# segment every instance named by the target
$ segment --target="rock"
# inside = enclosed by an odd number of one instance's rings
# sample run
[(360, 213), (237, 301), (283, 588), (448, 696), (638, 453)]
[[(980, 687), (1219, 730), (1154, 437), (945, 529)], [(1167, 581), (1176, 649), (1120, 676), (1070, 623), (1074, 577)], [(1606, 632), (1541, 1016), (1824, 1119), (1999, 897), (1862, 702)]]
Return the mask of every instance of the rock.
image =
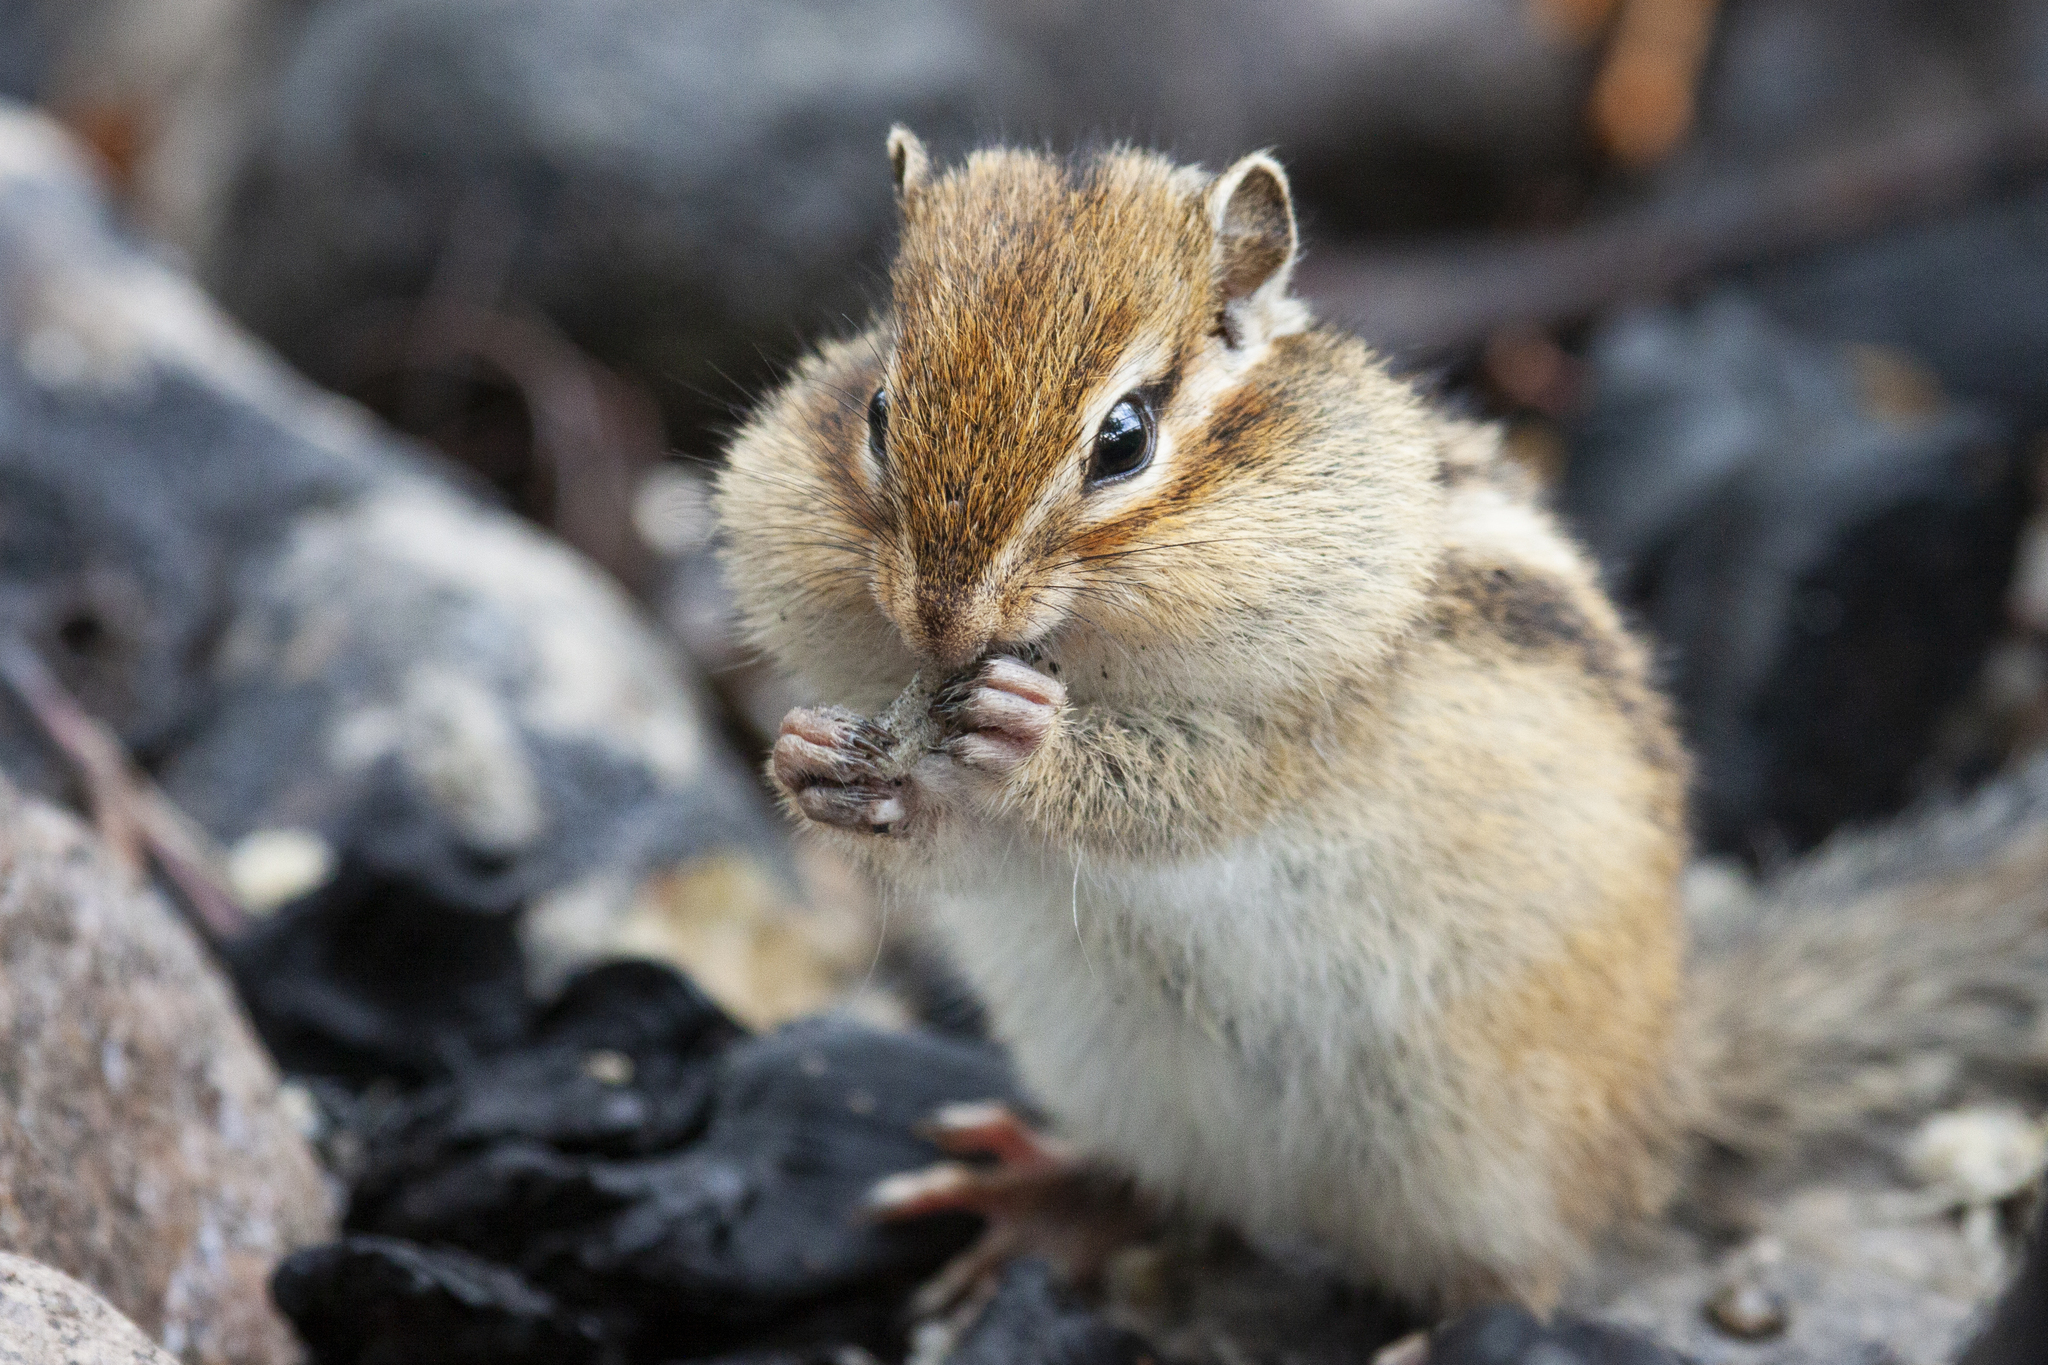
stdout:
[(536, 1021), (523, 1045), (469, 1065), (447, 1080), (422, 1088), (378, 1115), (363, 1137), (366, 1149), (353, 1195), (355, 1207), (374, 1222), (377, 1208), (445, 1165), (498, 1143), (532, 1143), (573, 1155), (630, 1157), (677, 1149), (702, 1132), (713, 1097), (713, 1056), (738, 1038), (740, 1029), (689, 981), (651, 963), (616, 963), (591, 969), (577, 977)]
[(1695, 820), (1706, 848), (1772, 861), (1814, 845), (1839, 823), (1884, 815), (1905, 805), (1946, 711), (1962, 699), (2001, 623), (2025, 504), (2011, 429), (1985, 412), (1946, 403), (1905, 364), (1813, 343), (1783, 329), (1741, 296), (1722, 294), (1693, 309), (1643, 309), (1603, 324), (1590, 346), (1591, 404), (1575, 428), (1560, 506), (1601, 559), (1616, 589), (1668, 654), (1673, 695), (1698, 765)]
[(813, 1349), (854, 1342), (879, 1350), (894, 1338), (902, 1298), (971, 1236), (972, 1221), (945, 1217), (911, 1225), (877, 1225), (859, 1217), (864, 1196), (877, 1179), (936, 1159), (916, 1125), (947, 1101), (1012, 1096), (1007, 1072), (994, 1048), (822, 1019), (751, 1038), (690, 982), (650, 963), (615, 963), (580, 974), (533, 1020), (519, 1042), (389, 1102), (362, 1101), (347, 1240), (293, 1258), (278, 1274), (278, 1297), (323, 1362), (390, 1359), (445, 1335), (506, 1362), (550, 1360), (562, 1341), (583, 1342), (603, 1358), (653, 1362), (749, 1348)]
[(323, 838), (312, 831), (284, 829), (259, 829), (246, 834), (227, 854), (225, 872), (228, 888), (238, 904), (252, 914), (264, 915), (325, 885), (333, 878), (337, 867), (334, 852)]
[[(940, 1219), (915, 1226), (877, 1225), (857, 1217), (869, 1187), (887, 1175), (929, 1164), (937, 1154), (914, 1130), (944, 1102), (1011, 1095), (993, 1049), (815, 1020), (735, 1045), (716, 1058), (702, 1134), (640, 1161), (580, 1158), (571, 1144), (513, 1135), (487, 1146), (452, 1140), (440, 1166), (391, 1195), (351, 1207), (350, 1226), (417, 1240), (478, 1247), (515, 1262), (540, 1284), (576, 1299), (658, 1305), (667, 1314), (720, 1323), (768, 1322), (861, 1285), (908, 1287), (961, 1245), (965, 1220)], [(382, 1183), (373, 1169), (358, 1188), (376, 1192)]]
[[(88, 710), (110, 724), (171, 797), (225, 845), (280, 830), (327, 849), (313, 869), (359, 868), (365, 889), (396, 881), (441, 904), (497, 915), (598, 871), (627, 883), (704, 864), (744, 865), (770, 885), (789, 881), (781, 840), (754, 776), (726, 750), (684, 665), (619, 590), (579, 558), (444, 478), (430, 458), (300, 381), (223, 319), (195, 288), (118, 239), (79, 157), (45, 119), (0, 107), (0, 631), (22, 635)], [(70, 774), (12, 703), (0, 708), (0, 765), (46, 793), (68, 789)]]
[(0, 0), (0, 98), (32, 102), (50, 110), (95, 151), (99, 164), (124, 199), (128, 220), (155, 241), (193, 243), (211, 235), (231, 176), (244, 154), (250, 125), (296, 32), (318, 0)]
[[(1696, 137), (1667, 173), (1682, 175), (1700, 162), (1767, 162), (1792, 147), (1809, 146), (1854, 130), (1915, 118), (1930, 122), (1961, 105), (2027, 98), (2039, 89), (2039, 55), (2048, 30), (2042, 11), (2032, 5), (1968, 4), (1947, 8), (1938, 22), (1910, 3), (1869, 3), (1850, 16), (1831, 0), (1749, 0), (1720, 7), (1716, 17), (1715, 50), (1702, 91)], [(1869, 79), (1875, 69), (1887, 72), (1883, 82)]]
[(277, 1301), (312, 1345), (314, 1365), (369, 1365), (373, 1362), (434, 1361), (452, 1365), (499, 1365), (513, 1360), (588, 1365), (617, 1358), (606, 1351), (601, 1320), (565, 1311), (556, 1300), (507, 1269), (455, 1250), (431, 1249), (384, 1237), (354, 1236), (297, 1254), (278, 1271), (275, 1289)]
[(452, 902), (406, 877), (385, 875), (353, 860), (326, 885), (253, 925), (223, 950), (262, 1039), (282, 1066), (293, 1075), (324, 1077), (358, 1088), (382, 1080), (413, 1084), (446, 1076), (475, 1058), (511, 1045), (521, 1037), (533, 1013), (525, 963), (511, 917)]
[(2048, 225), (2048, 192), (2034, 188), (1973, 203), (1932, 221), (1910, 224), (1873, 237), (1749, 272), (1749, 284), (1772, 315), (1806, 335), (1842, 343), (1882, 347), (1912, 356), (1935, 375), (1945, 389), (1968, 401), (1994, 405), (2036, 428), (2048, 420), (2048, 384), (2034, 360), (2048, 344), (2048, 250), (2042, 234)]
[(945, 1358), (947, 1365), (1135, 1365), (1155, 1357), (1152, 1348), (1141, 1338), (1081, 1306), (1077, 1298), (1056, 1286), (1049, 1268), (1039, 1260), (1020, 1260), (1006, 1267), (990, 1301)]
[(87, 1286), (45, 1264), (0, 1251), (0, 1365), (174, 1365), (175, 1360)]
[(184, 925), (156, 895), (129, 890), (121, 874), (74, 819), (0, 784), (0, 1055), (5, 1057), (6, 1122), (0, 1125), (0, 1247), (46, 1262), (85, 1281), (189, 1365), (286, 1365), (297, 1353), (288, 1329), (266, 1302), (265, 1285), (272, 1266), (288, 1251), (328, 1234), (331, 1199), (310, 1151), (280, 1101), (277, 1076), (246, 1027), (225, 984)]
[(1916, 1179), (1965, 1205), (1990, 1205), (2018, 1195), (2039, 1180), (2048, 1165), (2048, 1127), (2008, 1106), (1978, 1106), (1937, 1114), (1927, 1119), (1913, 1136), (1905, 1152), (1907, 1163)]
[(1752, 1247), (1659, 1274), (1653, 1265), (1642, 1266), (1635, 1287), (1597, 1310), (1599, 1320), (1646, 1333), (1683, 1359), (1701, 1365), (1747, 1365), (1761, 1359), (1780, 1365), (1835, 1365), (1843, 1361), (1880, 1359), (1906, 1365), (1946, 1365), (1967, 1339), (1976, 1314), (1996, 1291), (1987, 1286), (1958, 1284), (1948, 1277), (1970, 1259), (1969, 1250), (1953, 1229), (1926, 1223), (1886, 1226), (1898, 1213), (1886, 1200), (1836, 1194), (1829, 1217), (1811, 1209), (1772, 1222), (1801, 1239), (1765, 1265), (1754, 1265)]
[(1767, 1288), (1746, 1280), (1727, 1284), (1708, 1300), (1703, 1310), (1711, 1324), (1728, 1336), (1747, 1341), (1765, 1340), (1782, 1334), (1790, 1321), (1789, 1311), (1782, 1298)]
[(1433, 1331), (1427, 1358), (1429, 1365), (1683, 1365), (1679, 1357), (1637, 1333), (1560, 1314), (1545, 1324), (1519, 1306), (1499, 1305), (1470, 1311)]
[(390, 343), (365, 335), (382, 304), (417, 302), (436, 278), (481, 308), (540, 311), (603, 362), (654, 387), (692, 446), (763, 378), (795, 345), (866, 309), (894, 222), (881, 142), (892, 121), (908, 122), (948, 157), (999, 130), (1073, 140), (1129, 129), (1220, 165), (1256, 146), (1283, 143), (1301, 185), (1331, 215), (1383, 222), (1484, 214), (1533, 166), (1555, 166), (1576, 154), (1579, 59), (1516, 0), (1290, 5), (1254, 16), (1224, 0), (1159, 0), (1110, 7), (980, 0), (895, 0), (848, 9), (784, 0), (520, 0), (331, 0), (315, 12), (259, 118), (213, 239), (191, 245), (228, 306), (314, 376), (344, 389), (390, 359)]

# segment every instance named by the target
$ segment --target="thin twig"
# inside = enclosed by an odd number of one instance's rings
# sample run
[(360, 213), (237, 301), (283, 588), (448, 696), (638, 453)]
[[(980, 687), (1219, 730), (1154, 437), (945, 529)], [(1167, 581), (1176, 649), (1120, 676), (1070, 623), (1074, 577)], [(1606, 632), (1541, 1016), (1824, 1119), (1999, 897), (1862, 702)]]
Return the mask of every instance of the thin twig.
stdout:
[(530, 416), (534, 453), (546, 470), (552, 497), (552, 529), (635, 591), (646, 589), (652, 560), (633, 525), (631, 509), (638, 478), (665, 457), (661, 418), (648, 394), (592, 359), (543, 317), (472, 307), (447, 298), (425, 303), (415, 318), (408, 354), (415, 366), (472, 356), (499, 370), (515, 385)]
[(239, 934), (248, 924), (219, 870), (223, 860), (211, 841), (134, 763), (113, 731), (88, 713), (63, 686), (35, 650), (17, 637), (0, 638), (0, 677), (56, 747), (77, 768), (94, 823), (115, 859), (138, 880), (151, 859), (177, 890), (198, 931), (216, 945)]
[(2048, 167), (2048, 100), (1999, 106), (1974, 115), (1920, 122), (1910, 129), (1786, 161), (1773, 168), (1697, 182), (1649, 202), (1568, 229), (1507, 238), (1492, 236), (1402, 250), (1320, 250), (1304, 259), (1299, 284), (1325, 315), (1348, 324), (1385, 350), (1421, 362), (1471, 350), (1503, 327), (1548, 325), (1576, 320), (1629, 299), (1662, 297), (1688, 281), (1718, 270), (1778, 258), (1937, 213)]

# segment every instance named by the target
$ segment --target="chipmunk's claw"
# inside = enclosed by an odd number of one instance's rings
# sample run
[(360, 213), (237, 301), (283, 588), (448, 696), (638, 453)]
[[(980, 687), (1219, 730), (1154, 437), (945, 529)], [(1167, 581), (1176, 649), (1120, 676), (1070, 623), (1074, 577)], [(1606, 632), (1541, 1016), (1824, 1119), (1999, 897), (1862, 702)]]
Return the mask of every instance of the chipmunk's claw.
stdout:
[(935, 710), (951, 735), (946, 750), (963, 765), (1000, 776), (1015, 770), (1036, 753), (1056, 729), (1066, 702), (1066, 688), (1056, 680), (1018, 659), (1000, 656), (987, 660), (973, 673), (948, 688), (939, 699)]
[(884, 750), (872, 732), (872, 722), (850, 712), (832, 708), (798, 708), (785, 717), (770, 760), (773, 781), (807, 817), (825, 825), (884, 835), (898, 831), (909, 814), (902, 778), (889, 777), (882, 764)]

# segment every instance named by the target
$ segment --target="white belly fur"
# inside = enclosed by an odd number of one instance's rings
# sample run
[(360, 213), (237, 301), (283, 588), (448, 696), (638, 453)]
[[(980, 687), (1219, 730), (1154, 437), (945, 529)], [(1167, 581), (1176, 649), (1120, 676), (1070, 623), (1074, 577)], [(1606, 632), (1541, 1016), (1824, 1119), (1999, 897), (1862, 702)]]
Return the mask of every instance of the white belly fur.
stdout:
[[(1463, 1079), (1429, 1048), (1441, 983), (1459, 974), (1431, 908), (1400, 904), (1399, 890), (1357, 850), (1314, 849), (1272, 834), (1222, 854), (1166, 868), (1059, 866), (1050, 855), (989, 842), (936, 874), (932, 909), (959, 963), (986, 1000), (996, 1032), (1012, 1050), (1026, 1084), (1066, 1133), (1159, 1196), (1263, 1238), (1308, 1235), (1391, 1287), (1426, 1282), (1456, 1249), (1501, 1242), (1548, 1200), (1543, 1181), (1510, 1153), (1469, 1148), (1452, 1139)], [(1490, 1207), (1485, 1226), (1473, 1226), (1475, 1205)]]

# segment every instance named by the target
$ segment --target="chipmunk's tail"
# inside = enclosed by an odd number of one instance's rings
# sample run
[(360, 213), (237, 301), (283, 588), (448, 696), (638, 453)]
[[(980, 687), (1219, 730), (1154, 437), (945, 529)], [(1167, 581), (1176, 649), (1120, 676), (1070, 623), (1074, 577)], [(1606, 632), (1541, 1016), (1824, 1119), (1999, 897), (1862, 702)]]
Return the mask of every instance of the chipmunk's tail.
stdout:
[(1688, 1027), (1696, 1135), (1754, 1158), (1783, 1155), (1819, 1140), (1869, 1131), (1873, 1120), (1909, 1120), (1957, 1100), (1973, 1083), (2001, 1091), (2048, 1078), (2048, 756), (1955, 809), (1836, 840), (1754, 895), (1716, 893), (1696, 880), (1688, 889), (1694, 940)]

